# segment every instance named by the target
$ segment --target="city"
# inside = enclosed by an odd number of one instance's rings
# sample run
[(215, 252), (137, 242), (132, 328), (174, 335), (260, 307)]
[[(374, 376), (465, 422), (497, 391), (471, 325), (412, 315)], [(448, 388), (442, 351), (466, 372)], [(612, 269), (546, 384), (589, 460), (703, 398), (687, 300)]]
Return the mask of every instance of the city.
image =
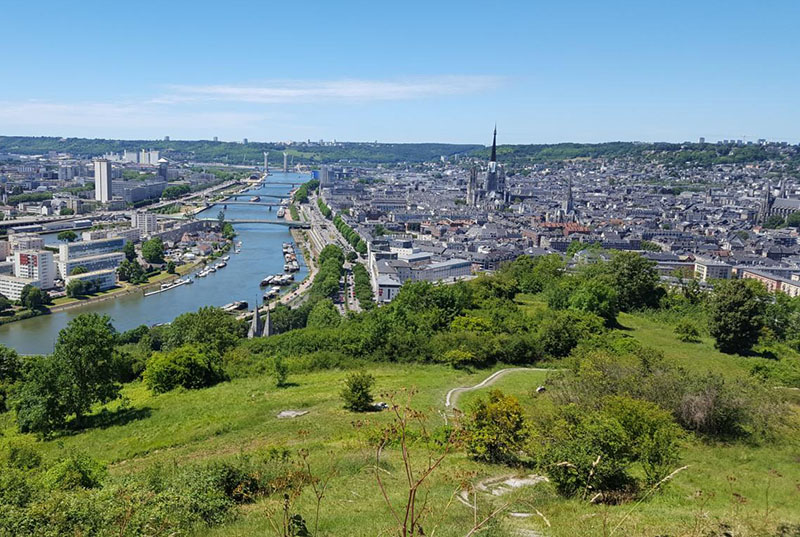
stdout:
[(0, 95), (0, 537), (235, 537), (262, 535), (281, 537), (800, 537), (800, 138), (797, 3), (597, 2), (272, 3), (142, 2), (135, 5), (42, 2), (5, 4)]

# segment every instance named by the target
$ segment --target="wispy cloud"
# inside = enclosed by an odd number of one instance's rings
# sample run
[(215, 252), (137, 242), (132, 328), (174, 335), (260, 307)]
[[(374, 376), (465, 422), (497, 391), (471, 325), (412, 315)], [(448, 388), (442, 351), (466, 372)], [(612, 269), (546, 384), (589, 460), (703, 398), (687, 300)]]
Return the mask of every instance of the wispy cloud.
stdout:
[(346, 100), (354, 101), (389, 100), (403, 100), (482, 92), (498, 87), (504, 82), (500, 76), (470, 76), (462, 75), (390, 80), (344, 79), (328, 81), (302, 81), (294, 80), (270, 81), (256, 85), (179, 85), (169, 86), (170, 93), (153, 99), (153, 103), (166, 104), (213, 101), (220, 101), (269, 104), (274, 103), (308, 102)]

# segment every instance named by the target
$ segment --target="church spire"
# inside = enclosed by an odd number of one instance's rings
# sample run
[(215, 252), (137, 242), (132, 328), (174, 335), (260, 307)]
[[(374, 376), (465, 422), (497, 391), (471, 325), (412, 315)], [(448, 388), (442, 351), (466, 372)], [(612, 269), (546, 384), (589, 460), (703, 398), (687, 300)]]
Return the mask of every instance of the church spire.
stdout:
[(496, 128), (496, 124), (495, 126), (493, 136), (493, 140), (491, 152), (490, 162), (496, 162), (496, 135), (497, 133)]

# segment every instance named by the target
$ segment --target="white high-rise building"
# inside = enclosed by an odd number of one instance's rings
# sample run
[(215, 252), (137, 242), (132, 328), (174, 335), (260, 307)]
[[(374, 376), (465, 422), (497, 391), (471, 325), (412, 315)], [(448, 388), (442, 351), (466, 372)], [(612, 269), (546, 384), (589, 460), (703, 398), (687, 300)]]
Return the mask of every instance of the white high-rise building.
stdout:
[(45, 250), (22, 250), (14, 253), (14, 277), (28, 279), (38, 282), (37, 286), (43, 289), (48, 289), (54, 287), (54, 282), (56, 274), (56, 269), (52, 252)]
[(104, 203), (105, 203), (111, 200), (112, 196), (112, 178), (111, 163), (105, 159), (99, 159), (94, 161), (95, 199)]
[(150, 213), (143, 211), (137, 211), (132, 214), (131, 223), (131, 227), (139, 230), (142, 237), (148, 236), (158, 231), (157, 217), (154, 213)]

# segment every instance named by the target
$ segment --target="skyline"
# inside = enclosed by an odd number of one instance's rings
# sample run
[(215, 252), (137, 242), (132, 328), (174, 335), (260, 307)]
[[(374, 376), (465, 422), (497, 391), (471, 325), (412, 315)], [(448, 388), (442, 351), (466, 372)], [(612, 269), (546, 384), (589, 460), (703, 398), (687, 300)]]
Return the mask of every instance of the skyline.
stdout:
[(758, 6), (738, 1), (697, 6), (685, 1), (662, 6), (573, 2), (570, 7), (504, 2), (487, 17), (485, 4), (470, 2), (436, 4), (406, 3), (403, 10), (357, 3), (253, 6), (243, 2), (227, 2), (225, 11), (215, 11), (210, 3), (143, 3), (133, 14), (121, 6), (87, 2), (62, 11), (54, 1), (31, 5), (13, 0), (6, 8), (7, 20), (35, 21), (35, 34), (29, 24), (10, 25), (0, 41), (10, 53), (0, 67), (0, 78), (10, 82), (0, 87), (0, 134), (131, 139), (218, 139), (226, 141), (333, 140), (345, 141), (487, 143), (493, 123), (499, 124), (500, 144), (626, 141), (686, 141), (726, 139), (800, 141), (796, 128), (800, 114), (792, 99), (800, 88), (797, 52), (800, 40), (791, 26), (800, 14), (800, 5), (781, 0)]

